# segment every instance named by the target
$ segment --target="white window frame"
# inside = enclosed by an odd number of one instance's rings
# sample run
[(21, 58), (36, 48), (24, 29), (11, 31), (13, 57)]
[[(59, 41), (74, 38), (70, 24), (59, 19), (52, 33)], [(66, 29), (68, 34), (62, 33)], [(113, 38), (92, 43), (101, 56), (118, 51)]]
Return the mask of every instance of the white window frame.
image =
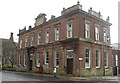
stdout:
[[(72, 23), (68, 23), (67, 26), (67, 38), (72, 38)], [(70, 26), (71, 26), (71, 27), (70, 28)]]
[(116, 59), (116, 66), (118, 66), (118, 55), (115, 55)]
[(20, 39), (20, 48), (22, 48), (22, 39)]
[(104, 42), (107, 42), (107, 30), (108, 29), (104, 28), (103, 33)]
[(49, 41), (49, 30), (46, 30), (46, 34), (45, 41), (47, 44)]
[(86, 22), (85, 23), (85, 38), (90, 38), (90, 23)]
[[(59, 67), (59, 63), (60, 51), (58, 49), (56, 52), (55, 50), (54, 61), (54, 65), (55, 67)], [(58, 51), (59, 53), (58, 58), (57, 55)], [(58, 60), (58, 64), (57, 66), (57, 62)]]
[(39, 67), (40, 67), (40, 52), (37, 52), (36, 57), (36, 66)]
[[(45, 64), (48, 65), (49, 63), (49, 52), (50, 51), (46, 51), (45, 54)], [(47, 52), (48, 52), (48, 56), (47, 53)], [(47, 60), (48, 58), (48, 62)]]
[(34, 35), (31, 35), (31, 46), (33, 46), (34, 40)]
[(37, 38), (37, 44), (40, 45), (41, 37), (41, 33), (38, 33)]
[[(96, 63), (96, 68), (100, 68), (100, 52), (101, 51), (97, 50), (95, 51)], [(96, 51), (97, 51), (98, 54), (96, 54)], [(97, 61), (98, 61), (99, 62), (97, 62)], [(98, 66), (97, 64), (98, 63)]]
[[(104, 67), (107, 68), (108, 68), (108, 52), (107, 52), (108, 51), (104, 51)], [(105, 57), (105, 52), (106, 52), (106, 58)], [(105, 59), (106, 61), (106, 66), (105, 63)]]
[(59, 39), (59, 27), (55, 28), (55, 41), (58, 41)]
[(26, 52), (24, 55), (24, 66), (26, 66)]
[[(91, 51), (90, 53), (91, 50), (88, 48), (87, 47), (85, 50), (85, 68), (90, 68), (90, 58), (91, 54), (90, 55)], [(86, 57), (86, 50), (88, 49), (89, 51), (89, 57)], [(86, 60), (87, 59), (89, 59), (89, 62), (87, 67)]]
[(27, 42), (28, 38), (26, 36), (25, 38), (25, 47), (27, 47)]
[(21, 55), (19, 53), (19, 66), (21, 66)]
[(99, 40), (99, 27), (97, 26), (95, 26), (95, 40)]

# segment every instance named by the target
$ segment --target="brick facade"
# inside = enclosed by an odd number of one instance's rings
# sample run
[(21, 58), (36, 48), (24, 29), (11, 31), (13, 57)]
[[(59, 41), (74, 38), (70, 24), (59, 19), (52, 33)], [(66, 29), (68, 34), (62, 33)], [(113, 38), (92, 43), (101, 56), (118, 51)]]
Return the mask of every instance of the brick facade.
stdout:
[[(40, 23), (41, 24), (33, 27), (34, 28), (29, 28), (29, 30), (24, 29), (20, 31), (18, 35), (19, 37), (19, 41), (18, 46), (19, 48), (17, 54), (17, 70), (20, 71), (29, 71), (38, 72), (38, 70), (36, 58), (38, 51), (40, 54), (40, 67), (44, 68), (43, 69), (43, 72), (48, 73), (53, 73), (53, 70), (55, 66), (55, 51), (58, 50), (60, 51), (59, 56), (59, 67), (57, 67), (57, 74), (61, 74), (65, 75), (70, 73), (74, 75), (75, 76), (80, 76), (78, 75), (84, 76), (88, 76), (101, 75), (106, 74), (104, 75), (113, 75), (112, 64), (111, 59), (112, 61), (112, 48), (110, 45), (110, 25), (111, 25), (108, 21), (104, 21), (104, 20), (91, 14), (86, 12), (81, 9), (78, 9), (82, 6), (79, 4), (78, 4), (66, 9), (64, 9), (61, 16), (50, 20), (47, 22), (42, 22), (42, 24)], [(85, 38), (85, 22), (88, 21), (90, 22), (90, 38)], [(88, 48), (90, 49), (90, 54), (89, 58), (90, 68), (85, 68), (86, 56), (86, 54), (85, 49)], [(72, 28), (72, 36), (71, 38), (67, 38), (67, 24), (71, 24)], [(100, 64), (99, 68), (96, 68), (96, 50), (99, 50), (100, 59), (99, 64)], [(95, 25), (99, 25), (99, 40), (96, 41), (95, 38)], [(108, 64), (107, 68), (104, 68), (104, 51), (106, 51), (108, 56), (107, 62)], [(59, 27), (59, 39), (57, 42), (55, 39), (55, 28), (58, 27)], [(104, 42), (104, 27), (107, 31), (107, 35), (109, 39), (107, 42)], [(46, 55), (46, 51), (50, 52), (49, 53), (49, 64), (46, 64), (45, 61)], [(50, 31), (49, 32), (49, 41), (47, 44), (45, 41), (46, 34), (46, 30)], [(41, 34), (41, 36), (40, 45), (37, 44), (38, 36), (39, 31)], [(33, 46), (29, 46), (31, 45), (31, 35), (35, 36), (34, 37), (34, 39)], [(24, 54), (27, 53), (26, 60), (26, 66), (24, 66)], [(69, 63), (72, 63), (73, 67), (72, 65), (71, 68), (73, 70), (68, 70), (68, 67)], [(19, 55), (21, 55), (21, 65), (19, 65)], [(25, 39), (27, 36), (27, 47), (25, 47)], [(22, 40), (22, 48), (20, 48), (20, 40)], [(80, 58), (84, 59), (81, 61), (81, 68), (79, 58)], [(33, 69), (30, 69), (30, 65), (32, 65), (32, 68)], [(32, 64), (31, 63), (30, 61), (32, 61)], [(39, 15), (42, 16), (42, 14)], [(33, 55), (33, 56), (31, 55), (32, 53)]]

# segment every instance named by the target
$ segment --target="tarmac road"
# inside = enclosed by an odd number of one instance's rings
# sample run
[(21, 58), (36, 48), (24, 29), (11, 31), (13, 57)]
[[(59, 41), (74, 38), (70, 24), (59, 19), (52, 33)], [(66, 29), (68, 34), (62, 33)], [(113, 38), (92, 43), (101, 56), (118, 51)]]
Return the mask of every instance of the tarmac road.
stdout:
[(56, 79), (52, 77), (38, 76), (34, 75), (30, 75), (22, 73), (7, 72), (3, 72), (5, 71), (1, 72), (0, 73), (0, 79), (2, 82), (3, 83), (120, 83), (120, 82), (119, 78), (113, 79), (97, 79), (96, 81), (96, 79), (82, 80), (74, 80), (72, 81), (70, 80)]

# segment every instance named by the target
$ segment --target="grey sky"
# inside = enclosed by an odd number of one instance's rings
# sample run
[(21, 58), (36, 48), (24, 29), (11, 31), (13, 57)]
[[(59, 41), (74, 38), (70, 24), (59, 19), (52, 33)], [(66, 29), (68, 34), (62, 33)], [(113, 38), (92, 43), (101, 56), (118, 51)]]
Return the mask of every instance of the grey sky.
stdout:
[[(0, 33), (0, 38), (9, 38), (10, 36), (10, 32), (13, 32), (14, 34), (14, 40), (17, 41), (18, 39), (17, 34), (19, 33), (19, 29), (23, 29), (25, 25), (27, 28), (30, 25), (34, 26), (35, 20), (35, 19), (39, 13), (43, 13), (47, 14), (47, 20), (49, 20), (51, 16), (51, 15), (55, 15), (57, 17), (61, 15), (61, 10), (62, 12), (63, 7), (67, 8), (76, 4), (78, 0), (0, 0)], [(105, 21), (108, 15), (110, 18), (110, 22), (112, 23), (111, 30), (111, 42), (114, 43), (118, 42), (118, 1), (120, 0), (79, 0), (81, 5), (83, 6), (83, 10), (88, 11), (89, 8), (92, 7), (92, 9), (98, 12), (100, 11), (103, 16), (103, 18)]]

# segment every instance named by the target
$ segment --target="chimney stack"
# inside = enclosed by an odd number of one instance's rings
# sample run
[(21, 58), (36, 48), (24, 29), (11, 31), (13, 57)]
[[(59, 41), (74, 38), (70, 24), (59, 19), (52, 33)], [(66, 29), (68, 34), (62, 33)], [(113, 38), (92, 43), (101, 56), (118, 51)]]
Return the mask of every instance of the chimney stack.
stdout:
[(14, 41), (13, 37), (13, 33), (11, 31), (10, 40)]

